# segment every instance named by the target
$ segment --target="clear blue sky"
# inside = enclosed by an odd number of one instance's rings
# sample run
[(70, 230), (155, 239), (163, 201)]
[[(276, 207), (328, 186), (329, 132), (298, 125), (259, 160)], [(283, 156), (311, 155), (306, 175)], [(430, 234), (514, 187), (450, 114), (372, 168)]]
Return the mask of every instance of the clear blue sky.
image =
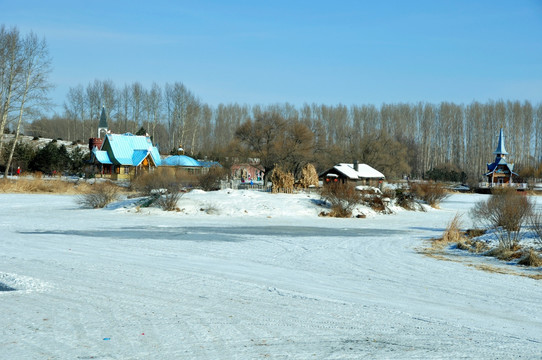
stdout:
[(159, 85), (181, 81), (203, 101), (211, 105), (222, 103), (263, 104), (289, 102), (295, 105), (314, 102), (321, 104), (375, 104), (405, 102), (442, 102), (469, 103), (474, 100), (527, 100), (538, 104), (542, 99), (542, 0), (372, 1), (284, 1), (280, 0), (222, 1), (86, 1), (0, 0), (0, 23), (18, 27), (23, 34), (31, 30), (48, 41), (54, 69), (50, 79), (57, 86), (51, 95), (60, 113), (68, 89), (81, 84), (85, 86), (94, 79), (111, 80), (119, 87), (139, 80), (148, 89), (154, 80)]

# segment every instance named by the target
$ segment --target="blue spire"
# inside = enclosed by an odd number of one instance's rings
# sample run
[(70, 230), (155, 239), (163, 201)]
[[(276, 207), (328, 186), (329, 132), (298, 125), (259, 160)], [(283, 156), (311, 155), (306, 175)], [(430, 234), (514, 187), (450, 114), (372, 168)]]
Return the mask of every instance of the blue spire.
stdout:
[(501, 127), (500, 131), (498, 143), (497, 147), (493, 154), (500, 155), (508, 155), (508, 153), (505, 148), (504, 143), (504, 137), (503, 130)]

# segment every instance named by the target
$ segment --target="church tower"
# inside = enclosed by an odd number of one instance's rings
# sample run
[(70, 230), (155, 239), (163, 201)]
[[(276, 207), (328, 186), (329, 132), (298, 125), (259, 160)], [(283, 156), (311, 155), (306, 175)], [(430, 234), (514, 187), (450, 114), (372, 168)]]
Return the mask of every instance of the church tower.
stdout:
[(96, 137), (100, 138), (101, 137), (101, 133), (102, 131), (106, 133), (107, 133), (108, 129), (107, 121), (107, 117), (105, 111), (105, 106), (103, 106), (98, 127), (98, 136)]

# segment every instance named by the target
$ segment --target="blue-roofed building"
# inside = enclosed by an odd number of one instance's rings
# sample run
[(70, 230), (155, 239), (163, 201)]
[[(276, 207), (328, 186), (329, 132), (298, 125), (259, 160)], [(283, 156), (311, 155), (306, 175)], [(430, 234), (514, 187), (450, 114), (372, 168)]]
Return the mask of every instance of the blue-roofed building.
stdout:
[(163, 158), (161, 166), (173, 167), (177, 171), (181, 171), (196, 175), (205, 173), (209, 170), (201, 162), (195, 159), (183, 154), (173, 155)]
[(513, 172), (514, 164), (509, 163), (505, 160), (508, 153), (505, 148), (503, 128), (500, 129), (498, 143), (496, 149), (493, 153), (496, 157), (493, 163), (488, 163), (487, 166), (488, 172), (483, 175), (487, 177), (489, 187), (500, 186), (512, 186), (514, 183), (514, 178), (518, 176), (518, 173)]
[(163, 159), (162, 164), (164, 166), (172, 166), (193, 167), (202, 167), (202, 164), (197, 160), (185, 155), (173, 155)]
[(127, 180), (131, 179), (138, 174), (144, 171), (149, 171), (162, 164), (158, 149), (153, 145), (149, 136), (139, 136), (129, 133), (124, 134), (106, 134), (101, 146), (94, 146), (91, 151), (91, 163), (93, 164), (95, 176), (109, 178), (113, 180)]

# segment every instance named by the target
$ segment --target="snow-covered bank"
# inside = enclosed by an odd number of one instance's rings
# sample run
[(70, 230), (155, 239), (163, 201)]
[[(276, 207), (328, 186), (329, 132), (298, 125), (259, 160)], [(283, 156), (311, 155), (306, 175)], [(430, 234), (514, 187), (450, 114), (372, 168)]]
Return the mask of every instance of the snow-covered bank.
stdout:
[(393, 215), (375, 215), (365, 219), (340, 219), (320, 218), (316, 198), (300, 195), (276, 195), (242, 191), (211, 193), (195, 192), (185, 195), (180, 202), (181, 213), (119, 206), (98, 210), (80, 209), (72, 196), (38, 195), (0, 195), (0, 281), (17, 291), (0, 291), (2, 327), (0, 341), (3, 357), (11, 359), (71, 358), (134, 359), (236, 359), (269, 358), (279, 359), (438, 358), (540, 358), (542, 354), (542, 322), (541, 283), (531, 279), (479, 271), (456, 262), (441, 261), (421, 255), (414, 250), (425, 239), (438, 236), (457, 211), (466, 212), (482, 195), (454, 195), (442, 204), (442, 209), (425, 213), (400, 211)]

